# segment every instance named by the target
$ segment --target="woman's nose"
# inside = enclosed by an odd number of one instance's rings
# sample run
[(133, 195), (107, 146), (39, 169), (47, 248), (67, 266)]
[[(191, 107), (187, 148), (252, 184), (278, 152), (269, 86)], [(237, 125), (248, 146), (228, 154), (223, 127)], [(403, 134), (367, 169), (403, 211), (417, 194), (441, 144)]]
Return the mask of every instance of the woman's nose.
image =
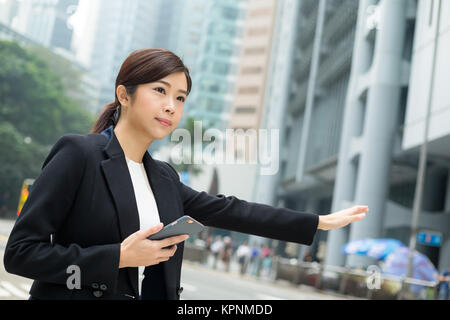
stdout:
[(172, 103), (167, 103), (169, 104), (165, 104), (164, 108), (164, 112), (168, 112), (173, 113), (174, 111), (174, 107)]

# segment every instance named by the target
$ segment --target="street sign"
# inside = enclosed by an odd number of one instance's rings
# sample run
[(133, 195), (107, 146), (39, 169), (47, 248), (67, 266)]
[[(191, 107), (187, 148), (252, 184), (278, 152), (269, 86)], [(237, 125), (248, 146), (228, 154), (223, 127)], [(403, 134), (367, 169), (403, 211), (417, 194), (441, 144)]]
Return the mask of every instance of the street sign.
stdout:
[(419, 231), (417, 234), (417, 242), (426, 245), (440, 247), (442, 243), (442, 233), (433, 231), (428, 231), (422, 230), (424, 231)]
[(34, 181), (34, 179), (25, 179), (22, 186), (20, 195), (18, 207), (17, 211), (17, 215), (18, 217), (20, 213), (24, 204), (26, 201), (31, 187)]

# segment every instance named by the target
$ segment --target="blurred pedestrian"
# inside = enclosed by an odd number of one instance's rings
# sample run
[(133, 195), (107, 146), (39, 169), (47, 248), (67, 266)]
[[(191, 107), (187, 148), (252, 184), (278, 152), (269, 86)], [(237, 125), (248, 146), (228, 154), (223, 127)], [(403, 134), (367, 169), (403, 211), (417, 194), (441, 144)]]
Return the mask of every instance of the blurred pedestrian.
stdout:
[(447, 269), (443, 271), (441, 275), (439, 276), (440, 286), (440, 300), (449, 300), (449, 293), (450, 273), (450, 267), (447, 268)]
[(204, 259), (204, 265), (208, 265), (210, 257), (212, 257), (212, 253), (211, 248), (213, 241), (213, 237), (210, 235), (209, 234), (205, 241), (206, 259)]
[(259, 253), (257, 257), (256, 264), (255, 276), (258, 277), (260, 276), (261, 268), (262, 270), (263, 253), (265, 246), (265, 244), (261, 244), (259, 249)]
[(261, 255), (261, 268), (262, 266), (261, 272), (262, 276), (266, 277), (270, 275), (270, 273), (272, 265), (272, 251), (269, 247), (268, 245), (264, 244), (262, 248)]
[(211, 253), (211, 247), (213, 240), (212, 236), (210, 235), (209, 235), (206, 240), (205, 243), (205, 247), (209, 254), (210, 251)]
[(233, 251), (231, 239), (229, 236), (225, 236), (224, 239), (223, 246), (221, 252), (221, 259), (223, 263), (224, 269), (224, 270), (228, 272), (230, 267), (230, 262)]
[(259, 253), (260, 251), (257, 245), (253, 245), (251, 249), (249, 265), (249, 273), (253, 275), (257, 274), (256, 273), (257, 266), (259, 257)]
[(250, 257), (251, 253), (251, 250), (249, 246), (247, 241), (244, 241), (238, 248), (236, 252), (236, 255), (238, 259), (238, 262), (240, 266), (240, 272), (241, 274), (245, 274)]
[(305, 253), (304, 258), (303, 256), (303, 261), (308, 262), (313, 262), (313, 259), (310, 251), (308, 249)]
[(217, 263), (219, 259), (219, 256), (221, 252), (223, 245), (222, 237), (221, 236), (217, 236), (211, 246), (211, 250), (213, 258), (213, 266), (212, 264), (213, 269), (216, 269), (217, 267)]

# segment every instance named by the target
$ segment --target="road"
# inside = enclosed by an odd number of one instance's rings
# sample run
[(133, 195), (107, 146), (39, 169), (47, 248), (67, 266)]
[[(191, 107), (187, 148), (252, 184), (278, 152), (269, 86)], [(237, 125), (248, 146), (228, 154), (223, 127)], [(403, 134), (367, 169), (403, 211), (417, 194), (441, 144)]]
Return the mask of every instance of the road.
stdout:
[(205, 299), (218, 300), (323, 300), (349, 299), (348, 297), (321, 293), (316, 291), (312, 288), (305, 286), (295, 286), (287, 282), (275, 281), (267, 279), (259, 279), (250, 275), (246, 275), (242, 276), (235, 272), (228, 273), (212, 269), (208, 267), (184, 260), (182, 270), (181, 285), (184, 289), (181, 298), (187, 300), (201, 300)]
[[(347, 297), (321, 293), (317, 292), (313, 289), (305, 286), (299, 287), (286, 282), (274, 281), (267, 279), (258, 279), (250, 275), (241, 276), (233, 268), (231, 272), (226, 272), (188, 261), (184, 261), (182, 270), (181, 285), (184, 289), (180, 299), (185, 300), (203, 300), (207, 299), (216, 300), (318, 300), (350, 299)], [(32, 284), (32, 280), (7, 273), (4, 268), (3, 263), (4, 250), (8, 236), (13, 225), (13, 221), (0, 220), (0, 253), (2, 262), (0, 264), (0, 300), (10, 299), (15, 300), (28, 299), (29, 295), (28, 292)]]

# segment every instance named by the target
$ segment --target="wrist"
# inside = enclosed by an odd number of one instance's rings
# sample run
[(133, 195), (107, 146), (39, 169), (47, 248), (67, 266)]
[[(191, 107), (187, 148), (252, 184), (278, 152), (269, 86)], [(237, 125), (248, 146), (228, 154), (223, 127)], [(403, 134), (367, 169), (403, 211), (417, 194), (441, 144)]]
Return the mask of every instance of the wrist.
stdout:
[(319, 221), (317, 229), (320, 230), (328, 230), (327, 217), (323, 215), (320, 215), (319, 217)]
[(122, 244), (121, 243), (120, 250), (119, 268), (119, 269), (122, 268), (127, 267), (127, 266), (126, 255), (127, 257), (125, 246)]

